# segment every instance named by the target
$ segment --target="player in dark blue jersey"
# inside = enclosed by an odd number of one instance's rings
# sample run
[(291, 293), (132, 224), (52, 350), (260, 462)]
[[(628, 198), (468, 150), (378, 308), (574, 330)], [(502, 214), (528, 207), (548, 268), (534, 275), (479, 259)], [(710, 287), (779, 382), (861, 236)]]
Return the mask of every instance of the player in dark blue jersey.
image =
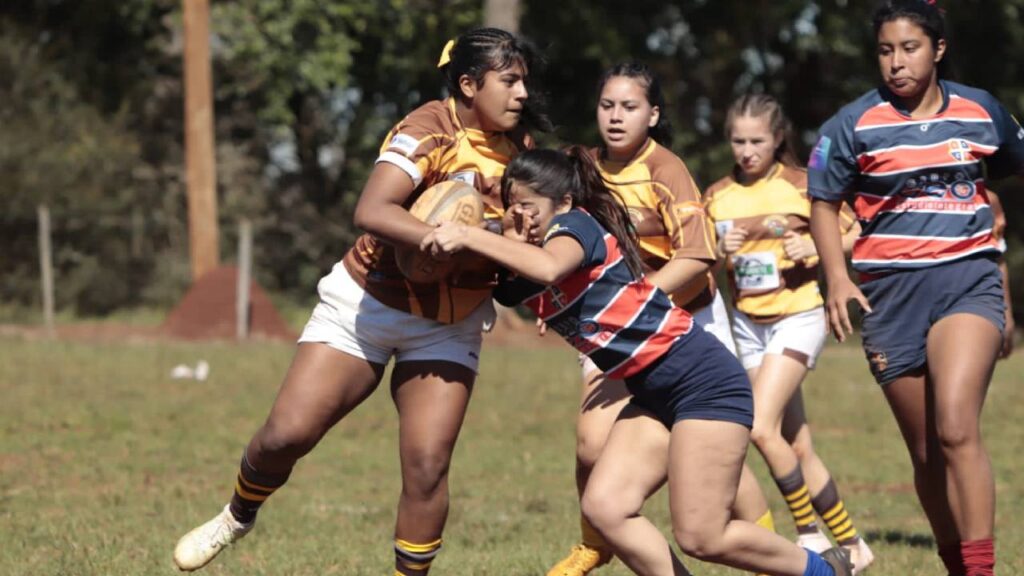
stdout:
[[(853, 299), (866, 311), (862, 327), (864, 347), (870, 366), (897, 420), (913, 462), (917, 495), (928, 517), (944, 564), (952, 576), (984, 576), (994, 574), (993, 544), (995, 496), (990, 460), (981, 438), (980, 415), (996, 358), (1000, 351), (1006, 315), (992, 215), (983, 164), (990, 178), (1024, 173), (1024, 132), (1003, 106), (987, 92), (939, 79), (939, 65), (946, 51), (943, 16), (932, 0), (891, 0), (876, 10), (874, 21), (882, 86), (848, 105), (824, 125), (809, 163), (809, 192), (814, 199), (812, 229), (830, 290), (827, 305), (831, 327), (839, 340), (852, 331), (846, 306)], [(864, 230), (853, 248), (853, 267), (862, 273), (860, 289), (850, 280), (842, 254), (836, 216), (841, 200), (851, 199)]]
[[(673, 305), (665, 293), (644, 278), (628, 213), (606, 187), (591, 157), (580, 147), (572, 147), (567, 154), (551, 150), (526, 151), (510, 163), (502, 179), (502, 195), (506, 206), (505, 237), (463, 225), (443, 224), (420, 244), (440, 258), (466, 248), (494, 260), (509, 272), (494, 294), (504, 304), (526, 303), (552, 328), (611, 377), (624, 379), (634, 398), (619, 416), (591, 474), (581, 501), (584, 516), (606, 539), (617, 556), (638, 575), (688, 574), (657, 528), (640, 514), (644, 502), (667, 478), (674, 533), (681, 548), (694, 557), (751, 571), (794, 576), (853, 574), (847, 551), (836, 547), (819, 556), (754, 523), (730, 519), (753, 419), (750, 384), (739, 362), (713, 335), (693, 327), (692, 316)], [(671, 430), (667, 451), (664, 442), (665, 427)], [(546, 231), (541, 237), (530, 230)]]

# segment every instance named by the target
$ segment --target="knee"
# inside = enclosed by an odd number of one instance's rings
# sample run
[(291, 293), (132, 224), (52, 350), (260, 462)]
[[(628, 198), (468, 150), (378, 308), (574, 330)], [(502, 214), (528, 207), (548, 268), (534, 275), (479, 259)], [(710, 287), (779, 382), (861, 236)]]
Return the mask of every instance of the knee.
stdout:
[(300, 419), (287, 419), (276, 418), (267, 421), (257, 433), (256, 438), (256, 444), (262, 456), (277, 459), (288, 459), (296, 461), (311, 451), (322, 437), (323, 432), (305, 423)]
[(410, 495), (426, 498), (433, 496), (443, 489), (449, 471), (451, 452), (441, 449), (423, 449), (402, 454), (403, 490)]
[(599, 532), (604, 533), (620, 524), (633, 513), (624, 506), (623, 499), (600, 489), (588, 486), (581, 498), (580, 504), (583, 517)]
[(589, 471), (592, 470), (604, 447), (604, 438), (599, 438), (592, 434), (577, 434), (576, 452), (577, 464), (578, 468)]
[(689, 556), (707, 562), (720, 563), (726, 553), (724, 545), (724, 540), (721, 533), (706, 526), (701, 526), (697, 521), (681, 525), (675, 524), (673, 528), (673, 534), (676, 541), (682, 551)]
[(968, 419), (953, 418), (937, 423), (937, 433), (938, 441), (943, 451), (947, 455), (980, 443), (980, 432), (976, 421), (969, 421)]
[(762, 425), (755, 421), (750, 437), (751, 441), (760, 449), (782, 440), (780, 431), (775, 427)]
[(791, 446), (798, 459), (804, 461), (815, 456), (813, 445), (809, 436), (810, 435), (800, 434), (794, 440)]

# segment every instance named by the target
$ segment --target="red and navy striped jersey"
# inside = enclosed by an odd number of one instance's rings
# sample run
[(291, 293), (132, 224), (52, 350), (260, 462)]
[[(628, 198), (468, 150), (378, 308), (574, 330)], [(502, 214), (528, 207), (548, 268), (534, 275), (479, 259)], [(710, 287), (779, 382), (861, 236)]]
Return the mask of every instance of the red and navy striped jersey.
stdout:
[(521, 278), (502, 280), (495, 292), (495, 298), (504, 305), (525, 304), (571, 345), (591, 359), (610, 378), (620, 379), (635, 375), (664, 355), (679, 337), (689, 332), (692, 326), (691, 314), (674, 306), (666, 294), (644, 278), (635, 279), (628, 267), (615, 237), (602, 228), (594, 218), (583, 210), (574, 209), (553, 219), (544, 241), (560, 236), (570, 236), (582, 246), (585, 255), (580, 267), (556, 285), (543, 286)]
[(991, 179), (1024, 172), (1024, 131), (1000, 103), (987, 92), (940, 79), (943, 102), (941, 109), (931, 117), (913, 118), (898, 106), (899, 100), (884, 87), (871, 91), (842, 109), (823, 126), (808, 165), (808, 193), (815, 198), (836, 202), (853, 196), (852, 203), (863, 230), (854, 246), (852, 261), (856, 270), (870, 274), (932, 266), (980, 254), (999, 254), (992, 232), (993, 218), (983, 167), (983, 162)]

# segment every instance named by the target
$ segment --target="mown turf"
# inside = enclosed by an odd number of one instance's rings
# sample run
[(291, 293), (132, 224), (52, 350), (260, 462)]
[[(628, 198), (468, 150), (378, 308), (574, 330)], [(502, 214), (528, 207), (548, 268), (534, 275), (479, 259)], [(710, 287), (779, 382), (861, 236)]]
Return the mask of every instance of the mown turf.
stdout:
[[(175, 540), (186, 530), (216, 513), (229, 496), (241, 449), (265, 415), (292, 354), (292, 346), (269, 344), (101, 344), (31, 341), (9, 338), (0, 342), (0, 575), (129, 575), (174, 573), (170, 556)], [(540, 575), (576, 541), (578, 517), (573, 480), (573, 421), (578, 392), (575, 355), (552, 339), (548, 347), (487, 347), (480, 378), (452, 467), (452, 507), (444, 547), (432, 573), (456, 575)], [(390, 541), (398, 492), (396, 419), (385, 387), (339, 426), (298, 467), (289, 484), (264, 508), (257, 530), (203, 572), (212, 575), (386, 575), (392, 562)], [(832, 471), (860, 530), (868, 537), (879, 559), (870, 573), (881, 575), (942, 575), (927, 525), (914, 497), (908, 461), (895, 426), (856, 346), (830, 347), (805, 388), (817, 448)], [(1022, 470), (1024, 354), (999, 364), (985, 414), (986, 439), (995, 465), (999, 504), (997, 521), (1000, 574), (1024, 574), (1024, 489), (1017, 476)], [(213, 366), (209, 381), (171, 380), (168, 375), (173, 365), (202, 358)], [(765, 483), (783, 533), (793, 534), (779, 496)], [(668, 527), (663, 494), (648, 506), (650, 516), (662, 527)], [(723, 575), (737, 572), (692, 561), (687, 563), (696, 574)], [(598, 572), (609, 576), (629, 573), (619, 563)], [(757, 457), (751, 460), (764, 480), (764, 468)]]

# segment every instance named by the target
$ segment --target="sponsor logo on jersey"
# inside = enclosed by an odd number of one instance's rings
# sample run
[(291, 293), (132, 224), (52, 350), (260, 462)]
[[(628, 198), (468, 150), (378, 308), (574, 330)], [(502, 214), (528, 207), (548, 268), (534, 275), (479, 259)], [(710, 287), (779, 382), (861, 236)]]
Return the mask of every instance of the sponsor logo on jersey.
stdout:
[(454, 173), (449, 176), (449, 180), (457, 181), (465, 183), (471, 186), (475, 186), (476, 182), (476, 173), (471, 171), (463, 171), (461, 172)]
[(408, 156), (412, 154), (419, 146), (419, 141), (415, 138), (406, 134), (395, 134), (392, 138), (387, 148), (396, 149)]
[(544, 243), (556, 232), (561, 229), (561, 224), (555, 224), (547, 231), (544, 237)]
[(591, 319), (581, 319), (577, 325), (577, 330), (579, 334), (585, 337), (591, 336), (597, 333), (601, 328), (599, 323)]

